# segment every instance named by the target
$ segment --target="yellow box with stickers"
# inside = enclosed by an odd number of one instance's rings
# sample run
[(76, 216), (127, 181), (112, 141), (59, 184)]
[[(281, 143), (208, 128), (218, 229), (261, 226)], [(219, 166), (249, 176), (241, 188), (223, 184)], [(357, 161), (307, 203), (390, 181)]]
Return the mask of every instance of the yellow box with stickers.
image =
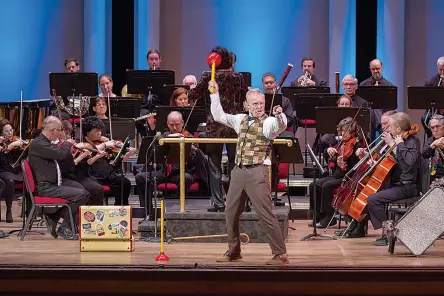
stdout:
[(80, 251), (126, 251), (130, 252), (134, 250), (134, 239), (132, 233), (132, 212), (130, 206), (81, 206), (79, 211), (80, 245)]

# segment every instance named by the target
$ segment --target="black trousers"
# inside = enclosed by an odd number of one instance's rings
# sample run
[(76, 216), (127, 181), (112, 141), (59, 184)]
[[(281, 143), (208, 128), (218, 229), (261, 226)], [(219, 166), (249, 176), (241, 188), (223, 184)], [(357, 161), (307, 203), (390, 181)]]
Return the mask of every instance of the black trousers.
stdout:
[[(222, 194), (222, 185), (221, 181), (222, 175), (221, 163), (222, 159), (223, 144), (206, 144), (206, 149), (209, 160), (209, 184), (212, 202), (213, 202), (215, 207), (225, 207), (225, 203)], [(231, 176), (231, 172), (235, 164), (236, 144), (226, 144), (227, 153), (228, 159), (228, 175)]]
[(411, 184), (403, 186), (397, 186), (387, 189), (378, 192), (369, 196), (368, 197), (367, 212), (369, 216), (373, 226), (375, 230), (382, 228), (382, 223), (388, 219), (387, 215), (386, 206), (388, 204), (391, 202), (403, 199), (415, 197), (418, 193), (417, 191), (416, 184)]
[[(115, 199), (115, 205), (129, 205), (129, 197), (131, 190), (131, 182), (126, 177), (114, 174), (112, 174), (106, 179), (99, 179), (98, 181), (100, 184), (109, 186)], [(122, 183), (123, 185), (123, 190), (122, 189)], [(122, 190), (123, 194), (122, 196)]]
[[(89, 199), (89, 193), (85, 190), (83, 186), (77, 182), (69, 179), (63, 179), (60, 187), (56, 185), (51, 183), (41, 183), (37, 184), (36, 193), (38, 196), (53, 197), (61, 198), (67, 200), (72, 212), (75, 223), (78, 225), (78, 211), (79, 207), (88, 203)], [(63, 217), (63, 221), (60, 227), (65, 228), (69, 228), (70, 225), (69, 220), (69, 212), (65, 209), (63, 207), (50, 216), (52, 216), (53, 220), (57, 220)]]
[[(140, 206), (145, 208), (145, 196), (146, 192), (145, 188), (147, 187), (148, 192), (152, 191), (154, 178), (156, 178), (156, 184), (158, 185), (165, 182), (165, 173), (162, 169), (162, 171), (151, 172), (151, 179), (150, 176), (150, 172), (142, 172), (138, 173), (135, 177), (136, 184), (138, 189)], [(176, 173), (171, 173), (167, 178), (167, 183), (172, 183), (176, 184), (179, 188), (180, 179), (180, 175)], [(194, 175), (185, 172), (185, 182), (186, 194), (189, 187), (195, 180)], [(149, 214), (153, 213), (153, 206), (151, 196), (150, 194), (147, 194), (146, 199), (148, 206), (148, 212)]]
[(319, 213), (323, 213), (328, 215), (332, 215), (334, 213), (334, 209), (331, 205), (332, 200), (334, 196), (333, 194), (333, 190), (341, 185), (342, 179), (338, 179), (333, 176), (329, 176), (316, 180), (316, 209), (314, 209), (314, 190), (315, 190), (313, 182), (309, 185), (310, 197), (310, 209), (315, 210)]
[(90, 178), (91, 177), (87, 177), (85, 178), (79, 179), (78, 182), (89, 192), (90, 196), (90, 205), (103, 205), (104, 195), (104, 193), (103, 186), (96, 181)]
[(21, 172), (17, 174), (15, 174), (11, 172), (1, 172), (0, 175), (0, 179), (4, 182), (3, 191), (3, 195), (5, 199), (7, 213), (11, 212), (13, 200), (15, 194), (15, 190), (16, 182), (21, 183), (23, 183), (23, 176)]

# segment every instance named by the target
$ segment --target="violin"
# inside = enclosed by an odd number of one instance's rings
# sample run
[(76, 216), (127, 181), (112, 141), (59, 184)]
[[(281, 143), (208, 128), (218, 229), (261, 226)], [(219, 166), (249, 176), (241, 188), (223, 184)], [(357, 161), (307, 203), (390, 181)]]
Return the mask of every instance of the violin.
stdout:
[(349, 158), (353, 155), (355, 146), (358, 142), (358, 140), (355, 136), (347, 141), (343, 142), (340, 147), (338, 151), (337, 164), (339, 168), (343, 171), (347, 171), (347, 162)]
[[(85, 147), (81, 148), (77, 146), (76, 145), (72, 146), (72, 150), (73, 158), (77, 158), (80, 154), (84, 152), (99, 153), (99, 152), (97, 149), (93, 148), (91, 144), (89, 143), (81, 143), (85, 145), (83, 146)], [(91, 155), (90, 153), (89, 158)]]
[(8, 152), (19, 149), (24, 150), (25, 150), (28, 148), (30, 141), (22, 141), (22, 145), (17, 147), (17, 146), (10, 148), (9, 147), (10, 144), (14, 142), (18, 141), (21, 139), (17, 136), (13, 136), (9, 139), (4, 140), (2, 144), (3, 146), (3, 150), (4, 152)]

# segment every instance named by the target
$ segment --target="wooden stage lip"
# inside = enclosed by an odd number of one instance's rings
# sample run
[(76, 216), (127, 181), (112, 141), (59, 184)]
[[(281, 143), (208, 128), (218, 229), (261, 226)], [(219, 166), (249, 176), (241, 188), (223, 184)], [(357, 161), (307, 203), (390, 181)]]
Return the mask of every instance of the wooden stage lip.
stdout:
[(0, 294), (9, 293), (22, 293), (30, 296), (35, 293), (44, 294), (81, 293), (85, 295), (102, 294), (173, 295), (363, 295), (442, 295), (444, 290), (444, 267), (352, 267), (348, 268), (322, 267), (300, 267), (292, 266), (284, 267), (213, 265), (73, 265), (25, 265), (0, 265)]

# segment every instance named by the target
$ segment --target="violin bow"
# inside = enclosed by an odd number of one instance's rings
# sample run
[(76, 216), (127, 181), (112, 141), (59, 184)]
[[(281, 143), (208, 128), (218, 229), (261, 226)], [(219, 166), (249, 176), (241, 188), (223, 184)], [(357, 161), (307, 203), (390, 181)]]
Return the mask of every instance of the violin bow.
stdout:
[(111, 113), (110, 96), (109, 92), (108, 87), (106, 87), (107, 91), (107, 95), (108, 111), (109, 122), (110, 136), (110, 140), (113, 141), (112, 123)]
[(270, 107), (269, 116), (271, 116), (273, 109), (274, 100), (275, 96), (280, 89), (282, 85), (286, 79), (291, 70), (293, 66), (292, 64), (288, 63), (287, 67), (282, 76), (278, 84), (275, 89), (274, 89)]
[(182, 129), (181, 134), (183, 134), (185, 130), (191, 116), (193, 112), (198, 101), (198, 98), (194, 103), (188, 116)]
[(20, 110), (19, 117), (20, 121), (19, 126), (19, 139), (22, 140), (22, 129), (23, 115), (23, 111), (22, 113), (23, 107), (23, 89), (21, 89), (20, 100)]
[[(65, 138), (66, 136), (63, 124), (63, 121), (59, 104), (58, 103), (56, 97), (56, 90), (54, 89), (52, 89), (53, 100), (56, 106), (56, 107), (60, 122), (62, 123), (62, 129), (64, 137)], [(73, 129), (74, 132), (74, 127)], [(74, 124), (72, 125), (74, 126)]]

